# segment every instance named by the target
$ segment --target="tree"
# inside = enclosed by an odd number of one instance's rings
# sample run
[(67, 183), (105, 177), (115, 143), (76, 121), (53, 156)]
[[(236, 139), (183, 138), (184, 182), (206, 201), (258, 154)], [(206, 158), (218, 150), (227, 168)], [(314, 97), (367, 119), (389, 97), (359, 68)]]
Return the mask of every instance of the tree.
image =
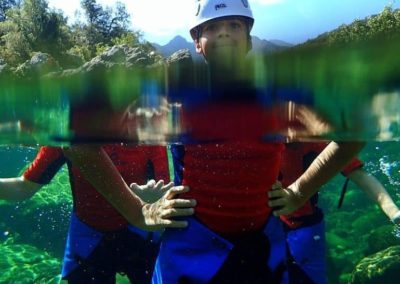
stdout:
[(6, 14), (7, 10), (8, 10), (18, 5), (19, 5), (20, 0), (1, 0), (0, 3), (0, 22), (5, 21), (6, 19)]
[(312, 40), (307, 41), (303, 46), (318, 45), (330, 45), (348, 43), (359, 42), (371, 40), (381, 37), (386, 38), (391, 38), (398, 35), (400, 31), (400, 9), (394, 10), (390, 7), (385, 7), (383, 11), (377, 15), (374, 15), (362, 20), (358, 19), (348, 25), (343, 25), (332, 31), (324, 34)]
[(385, 8), (381, 13), (374, 17), (372, 17), (368, 20), (368, 24), (370, 28), (369, 35), (369, 37), (384, 36), (389, 36), (399, 32), (400, 28), (400, 23), (396, 17), (396, 16), (391, 7), (385, 7)]
[(124, 4), (120, 2), (116, 2), (115, 6), (116, 8), (116, 12), (115, 10), (114, 15), (111, 20), (110, 23), (108, 30), (111, 37), (115, 38), (116, 37), (120, 37), (124, 34), (130, 31), (131, 31), (130, 26), (131, 22), (129, 13), (127, 12), (125, 4)]
[[(74, 29), (78, 36), (76, 37), (78, 46), (83, 47), (84, 50), (89, 50), (90, 56), (96, 55), (96, 51), (105, 49), (106, 48), (114, 43), (115, 39), (129, 39), (131, 42), (136, 41), (132, 37), (137, 38), (138, 34), (137, 32), (133, 32), (130, 28), (130, 16), (126, 9), (126, 6), (120, 2), (116, 2), (114, 8), (108, 7), (104, 8), (95, 1), (97, 0), (81, 0), (81, 6), (84, 11), (84, 14), (88, 24), (75, 25)], [(80, 39), (84, 42), (79, 42)]]
[(29, 59), (32, 53), (39, 51), (48, 53), (57, 59), (64, 52), (72, 46), (69, 39), (70, 31), (67, 25), (66, 18), (61, 14), (55, 11), (49, 11), (47, 0), (25, 0), (19, 8), (12, 9), (8, 15), (7, 20), (0, 24), (0, 35), (2, 35), (2, 43), (3, 47), (0, 51), (12, 63), (19, 63)]

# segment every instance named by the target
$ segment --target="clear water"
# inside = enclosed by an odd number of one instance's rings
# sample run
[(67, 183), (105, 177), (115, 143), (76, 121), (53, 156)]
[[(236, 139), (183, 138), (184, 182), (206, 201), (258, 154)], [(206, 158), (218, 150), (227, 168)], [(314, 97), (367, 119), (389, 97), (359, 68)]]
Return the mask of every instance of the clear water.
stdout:
[[(0, 283), (10, 283), (16, 279), (20, 279), (21, 283), (57, 283), (60, 273), (63, 250), (72, 204), (68, 174), (66, 167), (62, 169), (49, 185), (43, 188), (32, 199), (19, 203), (0, 202), (0, 248), (3, 258), (0, 264), (1, 272)], [(393, 245), (400, 245), (399, 228), (394, 227), (380, 210), (351, 182), (341, 210), (336, 208), (344, 178), (338, 176), (321, 189), (320, 200), (320, 205), (324, 209), (327, 226), (328, 254), (328, 271), (329, 283), (347, 283), (355, 266), (362, 258)], [(397, 162), (400, 158), (397, 142), (370, 142), (360, 155), (365, 162), (365, 169), (379, 179), (399, 206), (398, 184), (400, 181), (400, 167)], [(1, 146), (0, 151), (0, 157), (2, 162), (0, 168), (0, 177), (18, 176), (34, 157), (37, 148), (29, 148), (18, 146)], [(121, 277), (119, 283), (124, 283)]]

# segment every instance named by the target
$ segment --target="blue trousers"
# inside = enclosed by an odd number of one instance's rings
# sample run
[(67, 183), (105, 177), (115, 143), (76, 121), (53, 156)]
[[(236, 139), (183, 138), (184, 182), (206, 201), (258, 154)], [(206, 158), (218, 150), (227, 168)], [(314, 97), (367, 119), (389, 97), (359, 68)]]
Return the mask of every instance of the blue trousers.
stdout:
[[(153, 275), (153, 284), (188, 283), (195, 284), (212, 283), (230, 259), (230, 257), (235, 250), (236, 241), (230, 241), (218, 235), (193, 218), (188, 218), (189, 226), (184, 229), (171, 229), (164, 232), (159, 253)], [(271, 216), (263, 231), (259, 233), (265, 236), (269, 244), (269, 248), (256, 248), (261, 251), (269, 249), (269, 253), (262, 264), (272, 273), (280, 263), (284, 262), (286, 252), (285, 241), (285, 237), (282, 223), (276, 218)], [(233, 283), (241, 283), (239, 280)]]

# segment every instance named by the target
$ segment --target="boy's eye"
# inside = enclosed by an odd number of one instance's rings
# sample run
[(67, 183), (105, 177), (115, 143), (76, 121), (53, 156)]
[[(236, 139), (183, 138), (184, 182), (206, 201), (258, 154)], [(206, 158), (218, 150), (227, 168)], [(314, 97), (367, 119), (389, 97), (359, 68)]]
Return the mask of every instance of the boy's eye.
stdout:
[(240, 24), (236, 22), (232, 22), (231, 24), (230, 22), (230, 27), (233, 29), (240, 29), (241, 27), (241, 25)]
[(207, 31), (215, 31), (216, 29), (216, 25), (214, 24), (210, 24), (206, 26), (205, 29)]

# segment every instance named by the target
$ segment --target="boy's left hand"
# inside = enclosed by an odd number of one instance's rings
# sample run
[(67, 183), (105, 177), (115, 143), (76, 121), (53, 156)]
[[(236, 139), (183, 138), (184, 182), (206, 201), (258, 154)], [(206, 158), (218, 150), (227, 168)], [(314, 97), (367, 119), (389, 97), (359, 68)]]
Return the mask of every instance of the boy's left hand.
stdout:
[(147, 203), (154, 203), (166, 194), (166, 192), (174, 186), (174, 185), (173, 181), (165, 185), (163, 180), (159, 180), (157, 183), (155, 180), (150, 180), (144, 185), (139, 185), (135, 183), (130, 184), (130, 189), (142, 200)]
[(268, 192), (269, 201), (268, 206), (272, 208), (274, 216), (287, 215), (293, 212), (302, 206), (305, 202), (304, 197), (300, 194), (295, 191), (290, 187), (284, 188), (282, 186), (278, 181), (272, 186), (272, 190)]

